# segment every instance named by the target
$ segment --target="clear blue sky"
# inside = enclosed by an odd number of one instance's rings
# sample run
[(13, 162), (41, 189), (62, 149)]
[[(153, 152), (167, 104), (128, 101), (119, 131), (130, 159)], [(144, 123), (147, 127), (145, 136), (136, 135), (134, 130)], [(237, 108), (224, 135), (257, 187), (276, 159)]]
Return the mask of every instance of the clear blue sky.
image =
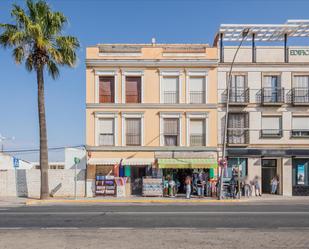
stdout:
[[(212, 43), (214, 35), (220, 23), (282, 23), (289, 19), (309, 19), (309, 1), (303, 0), (269, 0), (265, 1), (241, 0), (217, 1), (197, 0), (157, 0), (114, 1), (96, 0), (49, 0), (52, 9), (63, 12), (69, 18), (69, 24), (66, 29), (66, 33), (77, 36), (81, 43), (81, 48), (78, 52), (79, 62), (75, 69), (61, 69), (61, 77), (54, 82), (46, 75), (45, 81), (46, 87), (46, 105), (48, 132), (48, 142), (50, 147), (57, 146), (65, 146), (85, 144), (85, 47), (99, 43), (149, 43), (152, 37), (156, 37), (158, 43)], [(16, 66), (11, 57), (11, 52), (0, 49), (0, 134), (9, 137), (14, 135), (15, 141), (5, 143), (5, 149), (28, 148), (38, 148), (39, 135), (38, 131), (37, 94), (35, 74), (30, 74), (25, 70), (23, 65)], [(10, 13), (12, 2), (24, 5), (24, 1), (18, 1), (0, 0), (0, 22), (10, 22)], [(60, 153), (50, 153), (50, 160), (63, 160)], [(19, 155), (30, 160), (37, 160), (37, 154)]]

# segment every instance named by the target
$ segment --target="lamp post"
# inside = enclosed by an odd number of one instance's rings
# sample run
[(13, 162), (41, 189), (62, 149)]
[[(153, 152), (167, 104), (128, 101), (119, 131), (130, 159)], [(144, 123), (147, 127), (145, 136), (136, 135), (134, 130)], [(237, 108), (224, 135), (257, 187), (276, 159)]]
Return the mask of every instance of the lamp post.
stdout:
[[(223, 139), (222, 159), (222, 160), (226, 161), (227, 164), (226, 155), (227, 140), (228, 120), (229, 109), (230, 93), (230, 87), (232, 83), (232, 72), (234, 63), (239, 50), (241, 47), (243, 42), (248, 35), (249, 33), (249, 28), (244, 28), (241, 34), (242, 36), (242, 38), (235, 52), (230, 68), (228, 76), (227, 89), (226, 109), (225, 121)], [(223, 177), (223, 168), (221, 165), (220, 176), (219, 197), (220, 201), (222, 199)]]

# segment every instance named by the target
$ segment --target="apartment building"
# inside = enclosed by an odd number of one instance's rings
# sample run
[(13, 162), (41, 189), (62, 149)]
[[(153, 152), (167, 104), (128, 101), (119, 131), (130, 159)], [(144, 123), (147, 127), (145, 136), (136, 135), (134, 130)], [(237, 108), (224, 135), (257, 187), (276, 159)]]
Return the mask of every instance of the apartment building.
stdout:
[(217, 155), (217, 48), (212, 48), (205, 44), (156, 44), (154, 39), (151, 44), (101, 44), (87, 48), (86, 61), (86, 142), (88, 155), (87, 160), (87, 196), (95, 196), (95, 178), (99, 175), (111, 175), (128, 176), (131, 181), (131, 194), (141, 194), (141, 182), (143, 177), (162, 177), (165, 173), (172, 174), (173, 169), (187, 169), (186, 173), (201, 169), (205, 170), (212, 169), (211, 175), (216, 175)]
[[(309, 37), (309, 20), (290, 20), (283, 24), (270, 25), (226, 24), (221, 25), (217, 38), (219, 62), (218, 71), (218, 137), (219, 147), (222, 148), (223, 134), (226, 113), (227, 87), (231, 65), (239, 44), (242, 39), (242, 31), (247, 28), (249, 32), (244, 43), (240, 48), (233, 64), (230, 85), (230, 90), (227, 138), (228, 172), (238, 164), (242, 165), (242, 176), (251, 182), (257, 176), (261, 183), (262, 192), (270, 194), (270, 181), (275, 175), (279, 175), (279, 194), (288, 195), (309, 195), (309, 46), (289, 46), (288, 39)], [(297, 40), (301, 44), (305, 42), (301, 40)]]

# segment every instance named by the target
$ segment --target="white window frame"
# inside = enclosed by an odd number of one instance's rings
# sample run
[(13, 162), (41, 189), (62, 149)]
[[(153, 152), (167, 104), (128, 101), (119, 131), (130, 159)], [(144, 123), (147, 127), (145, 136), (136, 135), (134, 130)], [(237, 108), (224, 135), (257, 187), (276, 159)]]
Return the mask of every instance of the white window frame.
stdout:
[(164, 143), (164, 119), (171, 118), (178, 118), (179, 126), (179, 146), (183, 146), (182, 141), (182, 113), (174, 112), (176, 113), (162, 113), (161, 111), (160, 116), (160, 146), (165, 146)]
[(98, 146), (99, 146), (99, 119), (110, 118), (108, 119), (113, 118), (114, 120), (114, 146), (118, 146), (118, 113), (116, 112), (96, 112), (95, 115), (95, 145)]
[(203, 104), (207, 104), (208, 102), (208, 71), (200, 71), (188, 70), (190, 71), (186, 71), (186, 103), (189, 104), (190, 104), (190, 96), (189, 92), (190, 88), (190, 78), (193, 77), (204, 77), (204, 89), (205, 93), (204, 102)]
[(126, 143), (126, 124), (125, 122), (126, 118), (137, 118), (141, 119), (141, 146), (144, 146), (144, 113), (122, 113), (122, 126), (121, 130), (122, 136), (122, 146), (127, 146)]
[(162, 87), (163, 82), (163, 78), (166, 77), (170, 76), (173, 77), (178, 77), (178, 84), (179, 97), (178, 95), (179, 100), (178, 102), (179, 104), (182, 103), (182, 82), (181, 78), (182, 72), (181, 70), (160, 70), (159, 68), (159, 83), (160, 99), (160, 103), (163, 103), (164, 105), (163, 90), (163, 85)]
[(99, 103), (99, 77), (102, 76), (113, 76), (114, 78), (114, 103), (118, 103), (118, 71), (117, 69), (105, 70), (99, 70), (99, 69), (94, 71), (95, 73), (95, 103)]
[(144, 103), (144, 71), (142, 70), (131, 70), (123, 69), (121, 70), (122, 74), (122, 103), (126, 103), (126, 76), (141, 77), (141, 103)]
[(190, 120), (197, 119), (204, 119), (205, 123), (205, 146), (209, 146), (209, 140), (208, 142), (209, 137), (208, 132), (208, 113), (186, 113), (186, 146), (190, 146)]

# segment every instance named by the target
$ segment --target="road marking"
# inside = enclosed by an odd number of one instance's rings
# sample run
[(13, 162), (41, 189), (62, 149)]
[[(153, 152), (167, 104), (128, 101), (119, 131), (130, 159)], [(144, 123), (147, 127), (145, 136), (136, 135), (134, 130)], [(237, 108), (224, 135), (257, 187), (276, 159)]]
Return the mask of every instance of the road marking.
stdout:
[(25, 229), (25, 227), (0, 227), (0, 230), (16, 230)]
[(40, 229), (45, 230), (76, 230), (81, 228), (75, 227), (40, 227)]
[(283, 212), (277, 211), (272, 212), (250, 211), (198, 211), (194, 212), (190, 211), (186, 212), (186, 211), (143, 211), (139, 212), (135, 211), (128, 211), (122, 212), (124, 211), (114, 212), (110, 211), (104, 212), (105, 211), (101, 212), (0, 212), (0, 216), (15, 215), (22, 215), (20, 216), (31, 215), (39, 216), (42, 215), (106, 215), (110, 216), (123, 215), (309, 215), (309, 212), (293, 212), (289, 211), (287, 212), (281, 211)]

